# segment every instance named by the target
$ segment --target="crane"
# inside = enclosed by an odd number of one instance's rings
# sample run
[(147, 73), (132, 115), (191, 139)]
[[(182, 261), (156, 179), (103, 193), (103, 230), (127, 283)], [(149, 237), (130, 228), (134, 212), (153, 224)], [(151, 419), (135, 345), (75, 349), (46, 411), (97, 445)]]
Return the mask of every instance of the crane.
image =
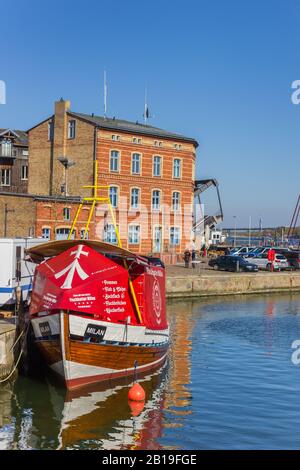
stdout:
[(300, 211), (300, 193), (297, 200), (297, 202), (296, 206), (293, 213), (293, 214), (288, 232), (288, 238), (293, 236), (296, 228), (299, 215)]

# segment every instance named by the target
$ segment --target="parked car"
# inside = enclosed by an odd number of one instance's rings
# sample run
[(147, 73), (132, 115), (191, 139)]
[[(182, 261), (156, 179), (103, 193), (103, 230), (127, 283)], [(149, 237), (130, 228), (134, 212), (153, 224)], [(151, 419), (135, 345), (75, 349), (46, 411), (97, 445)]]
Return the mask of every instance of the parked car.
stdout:
[(254, 247), (250, 247), (244, 246), (242, 247), (235, 247), (231, 249), (230, 254), (233, 256), (241, 256), (245, 257), (249, 255), (248, 254), (252, 252), (253, 248)]
[(264, 253), (268, 253), (268, 251), (273, 247), (269, 246), (264, 246), (262, 247), (256, 247), (255, 249), (248, 253), (247, 258), (253, 258)]
[(287, 248), (275, 248), (275, 252), (281, 254), (286, 257), (287, 260), (292, 269), (300, 269), (300, 251), (294, 251)]
[[(260, 253), (257, 257), (251, 258), (251, 262), (254, 262), (260, 269), (264, 269), (270, 271), (271, 271), (271, 268), (272, 264), (268, 259), (268, 252)], [(280, 271), (283, 270), (287, 270), (291, 269), (291, 267), (287, 260), (287, 258), (281, 254), (275, 253), (275, 259), (273, 263), (274, 270)]]
[(231, 255), (227, 256), (220, 256), (216, 258), (209, 261), (209, 265), (216, 270), (223, 270), (235, 272), (241, 271), (252, 272), (257, 272), (259, 269), (257, 265), (249, 262), (240, 256), (234, 256)]

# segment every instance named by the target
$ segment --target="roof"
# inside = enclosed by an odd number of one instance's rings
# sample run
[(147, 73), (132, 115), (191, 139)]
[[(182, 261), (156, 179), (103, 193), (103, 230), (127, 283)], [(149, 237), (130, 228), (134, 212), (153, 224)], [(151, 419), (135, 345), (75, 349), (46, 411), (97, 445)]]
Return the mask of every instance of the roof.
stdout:
[(69, 116), (70, 115), (86, 121), (97, 127), (105, 129), (110, 129), (116, 131), (121, 131), (145, 135), (155, 136), (160, 138), (175, 139), (192, 143), (197, 147), (198, 143), (195, 139), (179, 134), (175, 133), (155, 127), (136, 122), (135, 123), (130, 121), (118, 119), (79, 113), (68, 111)]
[(14, 134), (15, 138), (14, 144), (19, 145), (28, 146), (28, 136), (26, 132), (27, 131), (19, 130), (15, 130), (8, 128), (5, 129), (1, 128), (0, 131), (0, 137), (8, 133)]
[(111, 244), (103, 242), (92, 240), (78, 240), (60, 240), (48, 242), (36, 245), (26, 250), (26, 254), (30, 255), (33, 261), (40, 262), (44, 258), (52, 257), (57, 255), (65, 251), (73, 246), (80, 245), (85, 245), (91, 248), (104, 254), (112, 254), (127, 259), (132, 258), (140, 260), (146, 261), (144, 258), (118, 246)]

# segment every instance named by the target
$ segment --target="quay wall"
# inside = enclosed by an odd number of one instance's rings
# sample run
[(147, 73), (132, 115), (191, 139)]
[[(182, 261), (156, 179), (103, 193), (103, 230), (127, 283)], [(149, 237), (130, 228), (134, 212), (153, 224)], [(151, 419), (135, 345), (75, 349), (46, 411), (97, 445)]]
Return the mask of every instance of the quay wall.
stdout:
[(166, 293), (168, 298), (198, 297), (217, 296), (241, 294), (281, 292), (288, 291), (300, 291), (300, 274), (296, 273), (259, 273), (257, 274), (227, 274), (223, 275), (213, 274), (206, 275), (202, 274), (198, 276), (192, 275), (183, 276), (179, 275), (173, 276), (167, 276), (166, 285)]

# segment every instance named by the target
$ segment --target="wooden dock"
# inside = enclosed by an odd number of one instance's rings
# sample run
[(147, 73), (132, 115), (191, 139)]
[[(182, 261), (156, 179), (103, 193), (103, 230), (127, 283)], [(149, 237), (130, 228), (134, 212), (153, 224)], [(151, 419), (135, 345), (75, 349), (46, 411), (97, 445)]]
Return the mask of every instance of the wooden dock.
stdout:
[(16, 329), (15, 325), (2, 320), (0, 320), (0, 380), (4, 379), (9, 375), (13, 368), (14, 362), (14, 354), (13, 347), (15, 339)]

